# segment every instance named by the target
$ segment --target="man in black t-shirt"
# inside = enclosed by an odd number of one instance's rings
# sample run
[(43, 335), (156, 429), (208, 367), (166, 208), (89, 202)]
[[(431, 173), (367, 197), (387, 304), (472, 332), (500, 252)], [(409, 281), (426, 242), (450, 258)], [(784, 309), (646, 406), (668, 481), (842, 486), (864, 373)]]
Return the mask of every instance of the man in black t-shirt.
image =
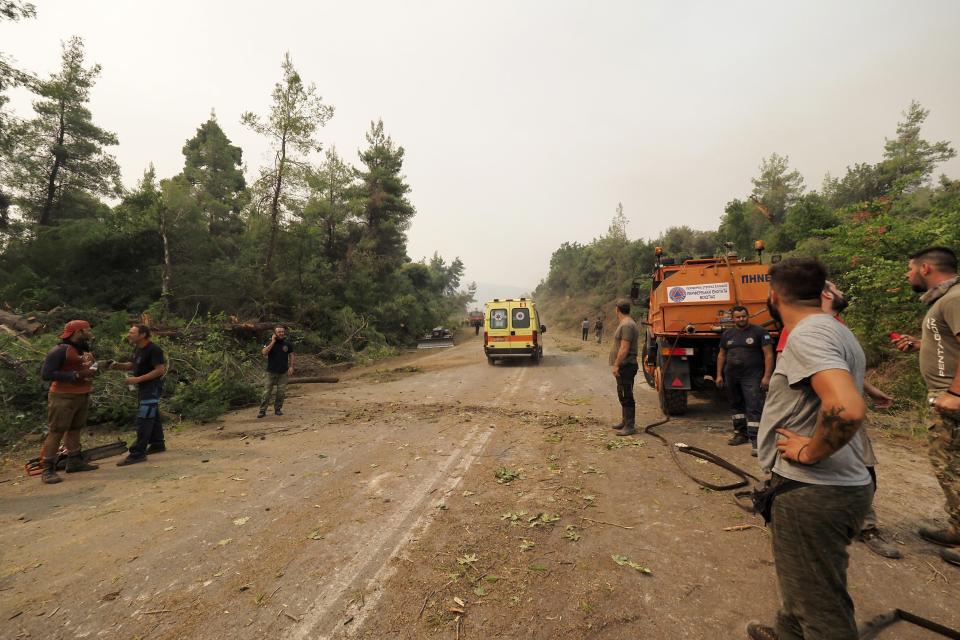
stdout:
[(750, 442), (752, 446), (752, 455), (756, 455), (757, 435), (764, 402), (764, 395), (768, 388), (773, 369), (773, 345), (770, 335), (761, 327), (750, 324), (748, 310), (740, 305), (731, 309), (735, 326), (722, 333), (717, 363), (716, 386), (726, 389), (733, 413), (733, 424), (734, 434), (727, 444), (738, 445)]
[(265, 388), (257, 418), (265, 417), (268, 405), (275, 388), (276, 392), (274, 403), (275, 415), (281, 416), (287, 378), (293, 373), (294, 365), (293, 345), (285, 337), (285, 326), (276, 326), (270, 341), (262, 348), (262, 353), (267, 359)]
[(124, 371), (131, 371), (133, 375), (123, 381), (131, 388), (136, 385), (138, 391), (137, 434), (135, 443), (130, 447), (128, 457), (118, 462), (119, 467), (146, 461), (147, 454), (159, 453), (166, 450), (159, 408), (160, 399), (162, 392), (162, 378), (166, 372), (165, 356), (162, 349), (150, 340), (150, 329), (145, 325), (136, 325), (129, 330), (127, 339), (135, 348), (131, 362), (113, 364), (112, 368)]

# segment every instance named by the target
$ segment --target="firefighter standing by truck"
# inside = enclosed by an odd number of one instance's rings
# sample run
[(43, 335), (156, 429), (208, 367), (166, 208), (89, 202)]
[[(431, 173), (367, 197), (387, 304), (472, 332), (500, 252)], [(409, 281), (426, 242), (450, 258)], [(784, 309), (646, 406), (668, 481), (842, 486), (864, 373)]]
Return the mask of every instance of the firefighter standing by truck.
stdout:
[(614, 333), (609, 359), (609, 363), (617, 383), (617, 393), (621, 408), (621, 422), (613, 427), (617, 436), (629, 436), (636, 433), (635, 423), (636, 407), (633, 392), (635, 377), (638, 372), (638, 346), (640, 333), (636, 323), (630, 316), (630, 300), (622, 299), (617, 301), (615, 309), (618, 326)]
[(716, 384), (718, 388), (725, 388), (731, 405), (734, 434), (727, 443), (734, 446), (751, 442), (752, 455), (756, 456), (757, 435), (764, 402), (764, 395), (768, 389), (773, 369), (773, 344), (769, 333), (761, 327), (750, 324), (748, 310), (742, 306), (735, 306), (732, 310), (733, 328), (728, 329), (722, 334), (717, 362)]

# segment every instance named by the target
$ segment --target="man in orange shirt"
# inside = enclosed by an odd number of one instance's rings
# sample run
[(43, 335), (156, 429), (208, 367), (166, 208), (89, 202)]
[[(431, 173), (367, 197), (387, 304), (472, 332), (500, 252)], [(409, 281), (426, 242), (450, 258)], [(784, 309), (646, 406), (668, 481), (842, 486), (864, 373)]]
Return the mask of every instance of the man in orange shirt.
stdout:
[(67, 452), (66, 473), (95, 470), (99, 467), (84, 461), (81, 454), (80, 432), (86, 426), (90, 392), (92, 388), (91, 379), (98, 374), (98, 370), (91, 367), (93, 360), (89, 345), (93, 335), (90, 325), (86, 320), (72, 320), (66, 324), (60, 336), (61, 342), (49, 351), (42, 364), (41, 379), (51, 382), (48, 394), (48, 433), (41, 449), (41, 459), (44, 466), (42, 477), (43, 483), (54, 484), (63, 481), (56, 473), (57, 458), (61, 440), (65, 441)]

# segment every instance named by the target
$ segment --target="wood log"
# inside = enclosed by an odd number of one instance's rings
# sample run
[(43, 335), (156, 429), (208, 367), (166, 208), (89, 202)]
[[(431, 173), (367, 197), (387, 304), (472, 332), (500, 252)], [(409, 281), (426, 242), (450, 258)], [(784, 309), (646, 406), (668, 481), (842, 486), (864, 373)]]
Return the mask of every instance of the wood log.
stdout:
[(9, 327), (19, 332), (33, 335), (37, 333), (42, 329), (43, 325), (39, 322), (31, 321), (15, 314), (0, 309), (0, 323)]
[(0, 362), (22, 379), (26, 380), (29, 377), (24, 363), (10, 355), (4, 352), (0, 352)]
[(307, 377), (293, 377), (288, 379), (288, 384), (298, 384), (321, 383), (335, 383), (339, 382), (339, 378), (330, 376), (311, 376)]

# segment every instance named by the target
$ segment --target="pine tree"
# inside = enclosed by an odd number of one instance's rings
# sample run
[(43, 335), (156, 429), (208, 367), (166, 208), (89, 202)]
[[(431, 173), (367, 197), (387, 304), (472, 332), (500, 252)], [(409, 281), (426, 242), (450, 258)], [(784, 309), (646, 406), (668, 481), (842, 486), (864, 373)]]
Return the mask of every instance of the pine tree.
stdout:
[(77, 192), (91, 196), (110, 196), (120, 194), (119, 168), (113, 156), (105, 152), (103, 147), (118, 144), (116, 136), (93, 123), (91, 113), (87, 106), (95, 80), (101, 70), (99, 64), (85, 69), (83, 41), (77, 36), (63, 44), (62, 65), (60, 71), (36, 85), (36, 93), (42, 98), (32, 105), (37, 116), (25, 124), (19, 135), (22, 146), (17, 150), (14, 181), (20, 192), (19, 204), (23, 206), (26, 214), (41, 225), (47, 226), (71, 213), (62, 204), (70, 201), (70, 194)]
[(366, 227), (363, 245), (376, 256), (379, 273), (386, 273), (396, 269), (406, 261), (406, 232), (416, 211), (406, 197), (410, 190), (402, 173), (404, 149), (395, 145), (391, 138), (384, 133), (384, 123), (380, 120), (371, 124), (371, 129), (366, 135), (368, 147), (359, 154), (365, 169), (358, 172), (360, 183), (354, 193), (362, 211), (362, 220)]
[(211, 117), (198, 128), (195, 136), (187, 141), (182, 150), (185, 157), (185, 164), (182, 175), (189, 185), (207, 223), (210, 234), (214, 236), (237, 233), (243, 229), (238, 216), (248, 200), (246, 185), (242, 169), (242, 149), (232, 144), (217, 122), (215, 114), (211, 113)]
[(283, 79), (275, 85), (272, 95), (273, 101), (269, 113), (265, 118), (248, 111), (242, 115), (242, 123), (257, 133), (269, 138), (275, 157), (273, 166), (262, 170), (258, 185), (266, 190), (266, 198), (269, 202), (270, 230), (265, 256), (263, 274), (266, 281), (272, 280), (277, 240), (282, 222), (284, 204), (283, 199), (291, 184), (295, 184), (302, 179), (302, 156), (321, 149), (315, 138), (316, 130), (325, 125), (333, 115), (334, 108), (323, 103), (314, 84), (305, 85), (294, 67), (288, 52), (282, 64)]
[[(14, 137), (11, 133), (17, 121), (13, 114), (4, 109), (10, 98), (4, 93), (7, 89), (27, 83), (30, 79), (30, 75), (17, 68), (1, 50), (0, 53), (0, 230), (7, 228), (9, 224), (9, 210), (13, 202), (12, 194), (8, 190), (10, 168), (13, 163)], [(24, 3), (14, 0), (0, 0), (0, 22), (36, 17), (35, 5), (28, 3)]]
[(756, 178), (751, 179), (754, 186), (752, 193), (761, 210), (773, 224), (779, 224), (783, 222), (788, 208), (794, 204), (802, 194), (804, 189), (804, 180), (798, 171), (789, 169), (789, 157), (774, 153), (769, 157), (762, 160), (760, 167), (760, 175)]
[(321, 229), (324, 256), (329, 264), (335, 263), (341, 257), (342, 238), (346, 233), (345, 223), (352, 217), (349, 196), (353, 187), (355, 175), (353, 168), (343, 161), (334, 149), (328, 149), (325, 154), (324, 162), (321, 166), (307, 172), (306, 179), (310, 194), (303, 213), (305, 220), (313, 220)]

